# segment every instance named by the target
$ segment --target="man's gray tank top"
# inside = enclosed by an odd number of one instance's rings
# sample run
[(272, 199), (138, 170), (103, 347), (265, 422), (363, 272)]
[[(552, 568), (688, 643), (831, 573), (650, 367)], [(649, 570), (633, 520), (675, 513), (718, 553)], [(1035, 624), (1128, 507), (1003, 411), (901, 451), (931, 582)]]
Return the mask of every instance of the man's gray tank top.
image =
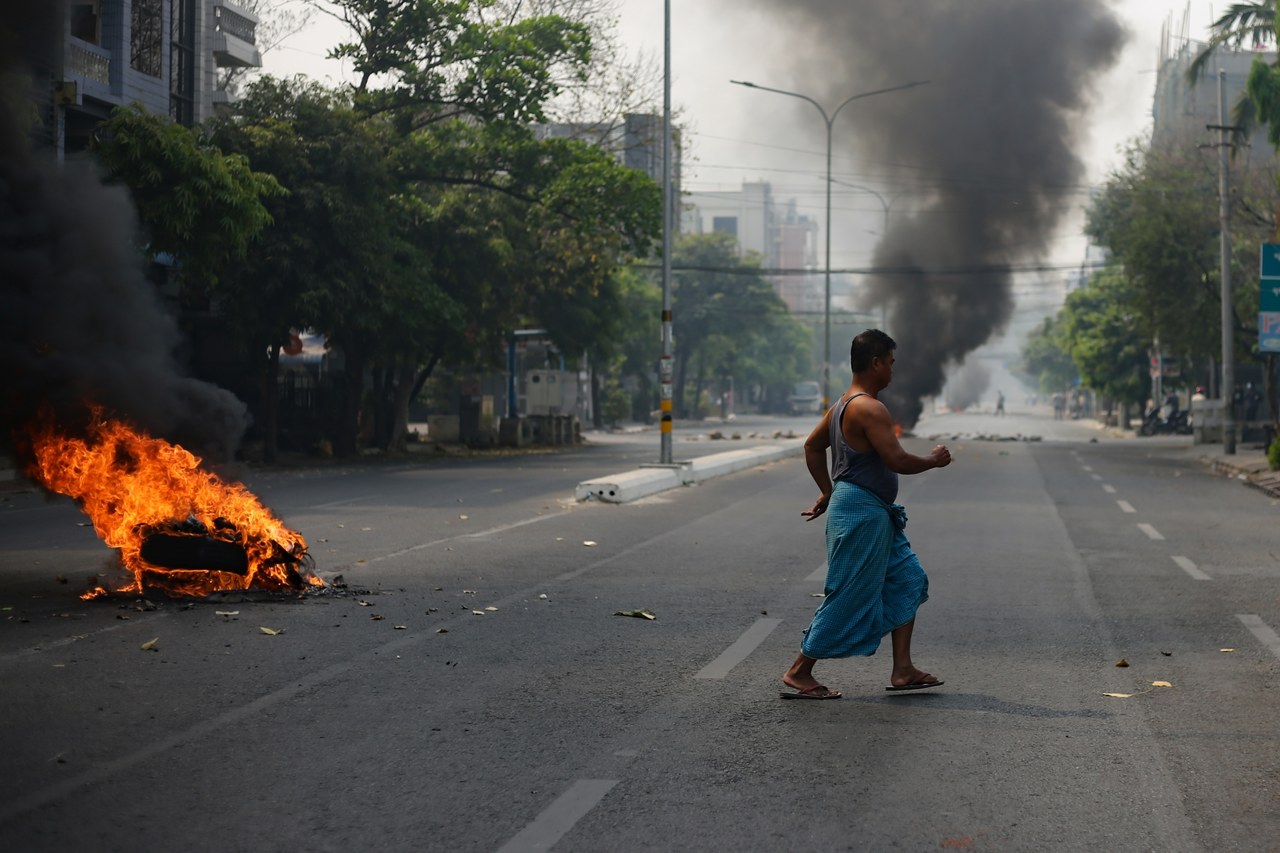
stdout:
[(832, 482), (845, 481), (865, 488), (882, 499), (886, 504), (894, 504), (898, 493), (898, 475), (889, 468), (874, 450), (865, 453), (857, 451), (848, 446), (844, 439), (841, 424), (845, 408), (854, 399), (867, 393), (859, 392), (838, 403), (830, 421), (830, 442), (833, 454), (831, 476)]

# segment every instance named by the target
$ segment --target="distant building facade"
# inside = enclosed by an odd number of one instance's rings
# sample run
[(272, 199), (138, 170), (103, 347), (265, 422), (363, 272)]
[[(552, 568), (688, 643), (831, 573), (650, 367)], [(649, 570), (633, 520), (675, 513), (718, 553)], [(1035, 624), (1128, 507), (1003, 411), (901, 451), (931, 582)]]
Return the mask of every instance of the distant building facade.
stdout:
[[(1152, 111), (1153, 119), (1152, 144), (1162, 146), (1193, 140), (1209, 141), (1217, 139), (1216, 133), (1209, 128), (1220, 124), (1218, 93), (1218, 69), (1224, 70), (1229, 124), (1233, 107), (1244, 91), (1253, 62), (1257, 59), (1269, 64), (1276, 61), (1276, 53), (1257, 50), (1237, 52), (1223, 47), (1215, 51), (1202, 76), (1193, 84), (1187, 80), (1187, 72), (1195, 56), (1203, 50), (1205, 44), (1184, 38), (1174, 39), (1166, 32), (1159, 64)], [(1255, 155), (1271, 156), (1272, 148), (1266, 137), (1265, 127), (1259, 125), (1248, 139)]]
[[(811, 217), (797, 213), (795, 199), (788, 200), (785, 205), (777, 204), (769, 181), (743, 182), (741, 190), (696, 192), (685, 195), (682, 231), (695, 234), (726, 233), (735, 237), (741, 253), (758, 255), (763, 269), (780, 271), (769, 276), (779, 295), (793, 313), (813, 311), (815, 296), (821, 300), (822, 293), (815, 293), (815, 285), (822, 286), (818, 257), (818, 223)], [(802, 270), (814, 271), (805, 275)]]
[(72, 0), (59, 7), (58, 34), (45, 62), (35, 62), (34, 99), (41, 112), (41, 137), (60, 157), (86, 149), (94, 129), (117, 106), (138, 103), (152, 113), (167, 115), (187, 127), (208, 118), (225, 97), (217, 88), (217, 69), (231, 67), (261, 67), (261, 57), (255, 38), (258, 17), (227, 0)]

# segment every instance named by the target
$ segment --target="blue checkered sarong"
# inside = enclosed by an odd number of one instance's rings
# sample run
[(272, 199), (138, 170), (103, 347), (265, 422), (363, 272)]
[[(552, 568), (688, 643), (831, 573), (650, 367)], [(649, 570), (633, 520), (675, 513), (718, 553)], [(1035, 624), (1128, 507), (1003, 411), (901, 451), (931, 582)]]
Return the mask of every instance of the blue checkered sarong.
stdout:
[(902, 506), (888, 504), (867, 489), (847, 482), (837, 481), (827, 510), (826, 533), (828, 567), (823, 599), (805, 633), (801, 649), (804, 655), (818, 659), (874, 655), (884, 635), (914, 619), (918, 607), (928, 599), (928, 579), (904, 532), (906, 516)]

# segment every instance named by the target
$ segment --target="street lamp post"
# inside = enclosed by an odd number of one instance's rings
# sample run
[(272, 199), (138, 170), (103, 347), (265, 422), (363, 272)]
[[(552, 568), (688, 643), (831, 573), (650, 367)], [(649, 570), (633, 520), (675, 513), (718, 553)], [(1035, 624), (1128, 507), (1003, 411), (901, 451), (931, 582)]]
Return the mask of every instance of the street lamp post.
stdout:
[(930, 81), (916, 81), (893, 87), (857, 94), (846, 99), (829, 114), (816, 100), (803, 94), (764, 86), (748, 81), (730, 80), (733, 84), (801, 99), (813, 105), (820, 113), (826, 125), (826, 186), (824, 286), (824, 354), (823, 377), (823, 405), (825, 410), (830, 404), (830, 375), (831, 353), (830, 329), (831, 275), (830, 251), (831, 245), (831, 185), (833, 124), (840, 112), (851, 102), (876, 95), (907, 89), (926, 84)]

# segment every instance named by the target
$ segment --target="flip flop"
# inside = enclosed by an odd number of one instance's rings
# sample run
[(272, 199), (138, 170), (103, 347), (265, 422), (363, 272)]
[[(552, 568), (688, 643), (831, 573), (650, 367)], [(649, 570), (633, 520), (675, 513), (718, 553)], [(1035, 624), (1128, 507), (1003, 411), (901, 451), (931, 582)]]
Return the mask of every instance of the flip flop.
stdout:
[(884, 689), (894, 692), (907, 691), (942, 686), (945, 682), (941, 680), (932, 680), (934, 681), (915, 682), (900, 686), (888, 686)]
[[(784, 699), (796, 699), (817, 700), (838, 699), (843, 696), (840, 692), (830, 690), (823, 685), (817, 685), (802, 691), (788, 692), (780, 692), (780, 697)], [(820, 694), (815, 691), (827, 691)]]

